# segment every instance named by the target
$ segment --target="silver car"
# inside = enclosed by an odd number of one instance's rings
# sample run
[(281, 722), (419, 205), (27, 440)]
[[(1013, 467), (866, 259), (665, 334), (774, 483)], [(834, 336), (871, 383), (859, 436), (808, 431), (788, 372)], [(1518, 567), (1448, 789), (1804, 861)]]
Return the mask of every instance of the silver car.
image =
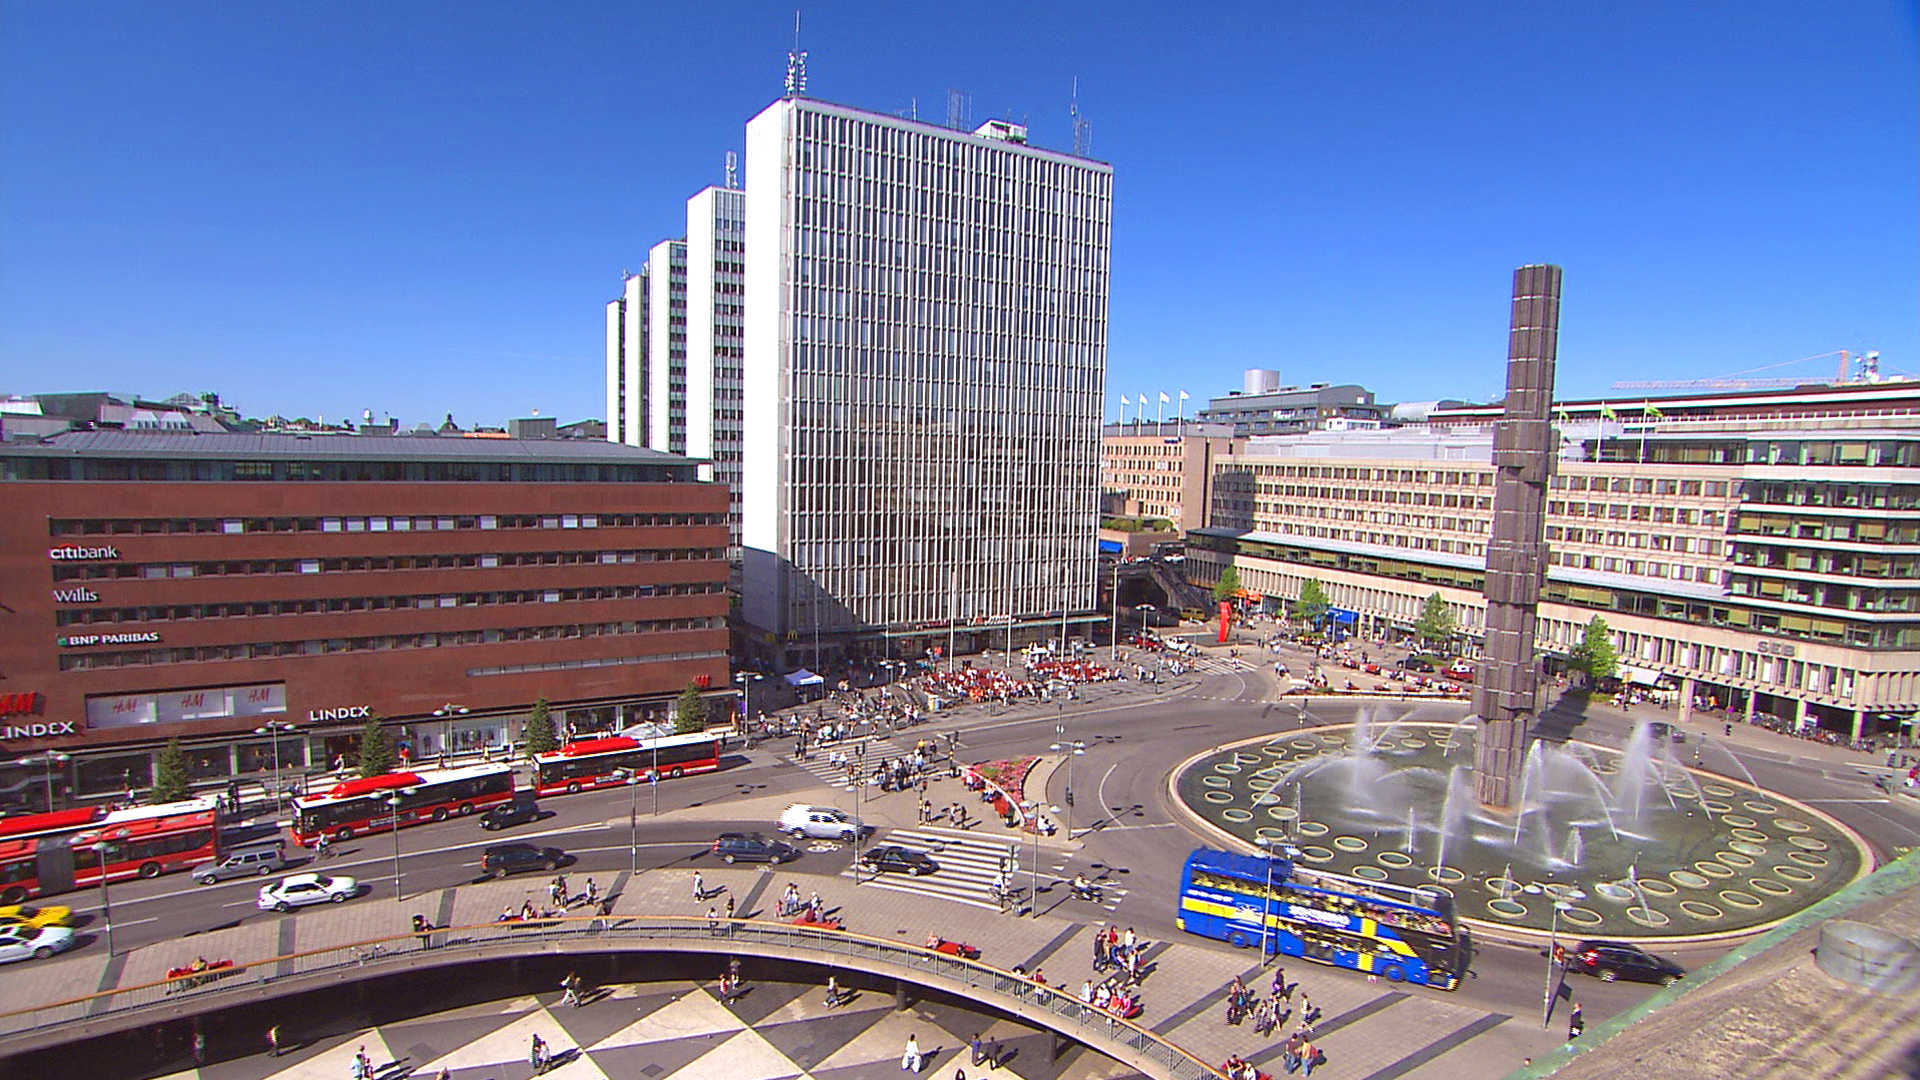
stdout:
[(267, 874), (287, 867), (283, 849), (278, 846), (262, 846), (236, 849), (220, 862), (196, 868), (192, 873), (192, 879), (203, 885), (210, 885), (229, 878)]
[(0, 925), (0, 962), (11, 962), (30, 958), (44, 959), (69, 948), (74, 944), (74, 932), (70, 927), (52, 926), (36, 927), (18, 923)]

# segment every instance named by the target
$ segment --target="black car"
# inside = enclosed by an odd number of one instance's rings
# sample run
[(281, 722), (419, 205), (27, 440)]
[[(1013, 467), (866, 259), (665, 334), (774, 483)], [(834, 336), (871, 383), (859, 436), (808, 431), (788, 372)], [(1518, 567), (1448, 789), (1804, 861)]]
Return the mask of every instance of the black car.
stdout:
[(536, 820), (540, 816), (537, 804), (530, 799), (494, 805), (480, 815), (479, 824), (485, 830), (494, 831)]
[(797, 847), (776, 839), (770, 839), (759, 833), (745, 833), (729, 832), (720, 834), (713, 844), (711, 851), (723, 861), (730, 864), (740, 861), (758, 861), (778, 864), (798, 858), (801, 853)]
[(1433, 673), (1436, 669), (1434, 663), (1426, 657), (1416, 655), (1405, 658), (1397, 662), (1394, 666), (1410, 672)]
[(860, 863), (866, 869), (873, 872), (893, 871), (908, 873), (915, 876), (922, 876), (934, 873), (939, 869), (938, 864), (924, 853), (896, 845), (885, 845), (868, 850), (861, 856)]
[(490, 846), (484, 850), (483, 863), (486, 872), (497, 878), (504, 877), (511, 873), (536, 870), (553, 871), (568, 861), (568, 856), (558, 848), (540, 847), (526, 843), (511, 843)]
[(1580, 942), (1567, 956), (1567, 969), (1595, 976), (1608, 983), (1620, 979), (1669, 985), (1685, 975), (1685, 969), (1668, 959), (1648, 953), (1633, 945), (1615, 942), (1591, 940)]

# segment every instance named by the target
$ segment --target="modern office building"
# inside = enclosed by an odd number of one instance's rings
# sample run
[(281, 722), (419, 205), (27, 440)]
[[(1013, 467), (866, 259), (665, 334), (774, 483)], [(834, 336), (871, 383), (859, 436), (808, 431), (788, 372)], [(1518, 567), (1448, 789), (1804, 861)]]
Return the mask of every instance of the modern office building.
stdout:
[(689, 199), (687, 213), (685, 319), (685, 454), (711, 462), (706, 475), (727, 485), (731, 494), (729, 559), (739, 559), (741, 445), (743, 432), (742, 371), (744, 320), (745, 192), (734, 188), (708, 187)]
[(46, 785), (84, 799), (150, 784), (156, 748), (179, 737), (196, 781), (269, 775), (274, 768), (325, 768), (337, 755), (353, 756), (361, 726), (378, 717), (416, 759), (509, 745), (536, 699), (549, 701), (555, 721), (588, 731), (665, 716), (690, 682), (722, 693), (728, 682), (726, 492), (682, 458), (597, 441), (415, 436), (291, 436), (70, 432), (41, 442), (0, 444), (0, 599), (8, 613), (0, 623), (0, 806), (41, 803)]
[(755, 631), (754, 646), (777, 660), (851, 652), (904, 655), (947, 645), (949, 626), (1014, 624), (1033, 637), (1098, 617), (1094, 581), (1113, 176), (1108, 164), (1028, 145), (1024, 127), (995, 121), (969, 132), (788, 96), (749, 121), (746, 144), (746, 292), (743, 493), (744, 616)]
[(1103, 430), (1101, 488), (1110, 515), (1167, 521), (1178, 531), (1205, 526), (1212, 494), (1213, 466), (1217, 459), (1242, 447), (1246, 440), (1233, 438), (1231, 425), (1185, 422), (1165, 425), (1163, 435), (1150, 427), (1142, 434), (1134, 425), (1110, 424)]
[[(1858, 735), (1900, 725), (1920, 707), (1920, 384), (1904, 383), (1633, 402), (1584, 408), (1594, 419), (1563, 418), (1561, 456), (1549, 490), (1545, 533), (1550, 553), (1536, 636), (1540, 649), (1565, 656), (1595, 615), (1606, 619), (1629, 681), (1670, 687), (1686, 707), (1696, 698)], [(1447, 427), (1258, 438), (1216, 462), (1210, 523), (1190, 533), (1187, 567), (1196, 580), (1213, 581), (1230, 561), (1247, 589), (1276, 601), (1294, 598), (1307, 580), (1320, 580), (1337, 607), (1354, 613), (1363, 632), (1410, 631), (1427, 596), (1438, 591), (1470, 641), (1484, 627), (1482, 589), (1492, 508), (1491, 417), (1460, 417)]]
[(634, 447), (648, 447), (649, 390), (648, 356), (649, 301), (648, 274), (643, 266), (642, 272), (623, 277), (621, 296), (606, 305), (606, 345), (607, 441)]
[(658, 242), (650, 251), (647, 266), (649, 296), (647, 307), (648, 429), (646, 447), (666, 453), (685, 454), (687, 429), (687, 245), (683, 239)]
[(1261, 369), (1248, 369), (1244, 389), (1211, 400), (1195, 417), (1202, 422), (1231, 425), (1235, 435), (1245, 436), (1298, 433), (1328, 428), (1356, 428), (1377, 427), (1390, 416), (1390, 407), (1375, 403), (1374, 393), (1358, 385), (1317, 383), (1306, 387), (1279, 386), (1277, 373)]

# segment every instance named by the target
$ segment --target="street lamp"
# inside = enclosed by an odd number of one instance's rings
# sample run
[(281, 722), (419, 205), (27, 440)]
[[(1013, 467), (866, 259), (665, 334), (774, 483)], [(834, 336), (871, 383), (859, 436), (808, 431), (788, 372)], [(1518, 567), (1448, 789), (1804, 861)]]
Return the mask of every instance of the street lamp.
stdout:
[(1119, 629), (1118, 614), (1118, 579), (1121, 560), (1116, 556), (1113, 567), (1113, 581), (1111, 598), (1112, 618), (1112, 639), (1111, 643), (1112, 661), (1118, 664), (1118, 633)]
[(442, 737), (440, 747), (440, 757), (443, 765), (448, 760), (451, 740), (450, 735), (451, 723), (454, 717), (467, 715), (470, 711), (469, 707), (448, 703), (433, 711), (431, 715), (443, 721)]
[(1068, 840), (1072, 840), (1073, 834), (1071, 814), (1074, 803), (1072, 771), (1073, 759), (1086, 753), (1086, 744), (1082, 741), (1067, 741), (1066, 736), (1066, 726), (1063, 719), (1056, 722), (1055, 730), (1057, 741), (1049, 746), (1049, 751), (1065, 754), (1067, 773), (1065, 793), (1066, 816), (1065, 821)]
[(862, 883), (860, 872), (860, 855), (864, 830), (864, 821), (862, 812), (863, 802), (863, 781), (856, 771), (856, 777), (842, 789), (853, 793), (855, 805), (854, 820), (854, 856), (852, 868), (856, 886)]
[(113, 937), (113, 921), (111, 915), (108, 868), (113, 846), (103, 839), (96, 844), (96, 852), (100, 874), (100, 881), (102, 904), (102, 915), (106, 931), (108, 952), (110, 957), (114, 954)]
[(630, 881), (637, 876), (637, 791), (640, 778), (637, 772), (623, 769), (624, 774), (623, 781), (630, 789), (629, 841), (630, 855), (630, 868), (629, 877)]
[(1030, 915), (1035, 918), (1039, 917), (1038, 894), (1038, 841), (1040, 833), (1038, 817), (1042, 810), (1057, 814), (1061, 812), (1059, 806), (1044, 806), (1036, 800), (1020, 805), (1025, 819), (1022, 824), (1032, 824), (1030, 876)]
[(396, 903), (403, 902), (401, 883), (401, 857), (399, 833), (400, 823), (399, 816), (402, 798), (398, 791), (389, 794), (385, 801), (392, 811), (390, 824), (394, 843), (394, 870)]
[(1263, 836), (1255, 837), (1255, 843), (1262, 848), (1266, 861), (1266, 889), (1263, 895), (1261, 938), (1261, 958), (1263, 966), (1269, 957), (1270, 930), (1272, 921), (1273, 887), (1273, 869), (1274, 849), (1279, 847), (1281, 854), (1291, 857), (1294, 850), (1285, 840)]
[(70, 755), (56, 751), (47, 751), (40, 755), (21, 758), (14, 763), (26, 768), (34, 764), (43, 764), (46, 795), (46, 808), (50, 813), (54, 808), (53, 775), (54, 765), (64, 765), (72, 759)]
[(1545, 886), (1537, 882), (1522, 886), (1521, 892), (1537, 896), (1544, 893), (1553, 897), (1553, 908), (1550, 924), (1550, 946), (1547, 953), (1546, 982), (1543, 998), (1543, 1028), (1550, 1024), (1556, 987), (1554, 978), (1557, 952), (1557, 922), (1561, 912), (1571, 910), (1575, 902), (1586, 898), (1586, 894), (1578, 888), (1572, 888), (1556, 895), (1548, 892)]
[(295, 726), (291, 723), (280, 721), (270, 721), (255, 729), (255, 734), (266, 734), (271, 735), (275, 793), (274, 803), (277, 811), (283, 804), (284, 790), (281, 779), (281, 761), (278, 751), (278, 737), (281, 732), (294, 730)]

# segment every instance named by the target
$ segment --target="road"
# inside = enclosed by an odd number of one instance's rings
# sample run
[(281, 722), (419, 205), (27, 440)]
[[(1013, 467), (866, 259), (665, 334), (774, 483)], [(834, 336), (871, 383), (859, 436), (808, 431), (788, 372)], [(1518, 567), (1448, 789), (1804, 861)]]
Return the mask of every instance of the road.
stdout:
[[(1155, 686), (1129, 682), (1085, 690), (1081, 702), (1001, 707), (969, 706), (909, 735), (956, 729), (965, 762), (1040, 754), (1061, 736), (1088, 744), (1073, 764), (1074, 800), (1068, 807), (1066, 770), (1053, 771), (1045, 795), (1081, 840), (1039, 849), (1043, 887), (1081, 871), (1124, 889), (1111, 917), (1153, 939), (1175, 937), (1172, 901), (1182, 860), (1199, 841), (1166, 803), (1166, 771), (1177, 761), (1228, 741), (1311, 724), (1347, 722), (1361, 707), (1391, 716), (1412, 708), (1401, 702), (1314, 698), (1303, 718), (1295, 698), (1280, 702), (1272, 668), (1231, 661), (1223, 651), (1202, 661), (1202, 671)], [(498, 833), (484, 832), (467, 819), (401, 830), (402, 894), (411, 898), (479, 878), (481, 851), (488, 844), (517, 839), (560, 847), (576, 859), (568, 874), (596, 877), (604, 890), (634, 861), (640, 869), (700, 865), (716, 832), (767, 829), (783, 801), (836, 803), (852, 810), (850, 798), (784, 758), (785, 741), (728, 757), (720, 772), (665, 782), (650, 792), (595, 792), (545, 800), (541, 820)], [(1880, 855), (1920, 841), (1913, 815), (1876, 795), (1848, 762), (1717, 740), (1698, 742), (1707, 725), (1695, 725), (1702, 766), (1811, 802), (1861, 832)], [(279, 917), (255, 909), (256, 878), (200, 887), (178, 874), (112, 887), (116, 949), (184, 937), (250, 919)], [(1461, 997), (1474, 1006), (1520, 1016), (1539, 1015), (1546, 971), (1542, 949), (1481, 942)], [(394, 902), (394, 841), (390, 833), (341, 844), (321, 869), (355, 876), (369, 888), (359, 903)], [(1578, 979), (1571, 987), (1594, 1023), (1645, 998), (1650, 988)], [(1640, 716), (1601, 706), (1572, 721), (1572, 737), (1622, 746)], [(851, 852), (814, 851), (780, 871), (785, 876), (839, 875), (848, 868)], [(896, 793), (864, 799), (869, 821), (912, 822), (914, 795)], [(1713, 959), (1724, 946), (1672, 952), (1690, 970)], [(97, 892), (64, 897), (85, 919), (98, 920)], [(1067, 903), (1062, 889), (1047, 887), (1040, 900), (1051, 908)]]

